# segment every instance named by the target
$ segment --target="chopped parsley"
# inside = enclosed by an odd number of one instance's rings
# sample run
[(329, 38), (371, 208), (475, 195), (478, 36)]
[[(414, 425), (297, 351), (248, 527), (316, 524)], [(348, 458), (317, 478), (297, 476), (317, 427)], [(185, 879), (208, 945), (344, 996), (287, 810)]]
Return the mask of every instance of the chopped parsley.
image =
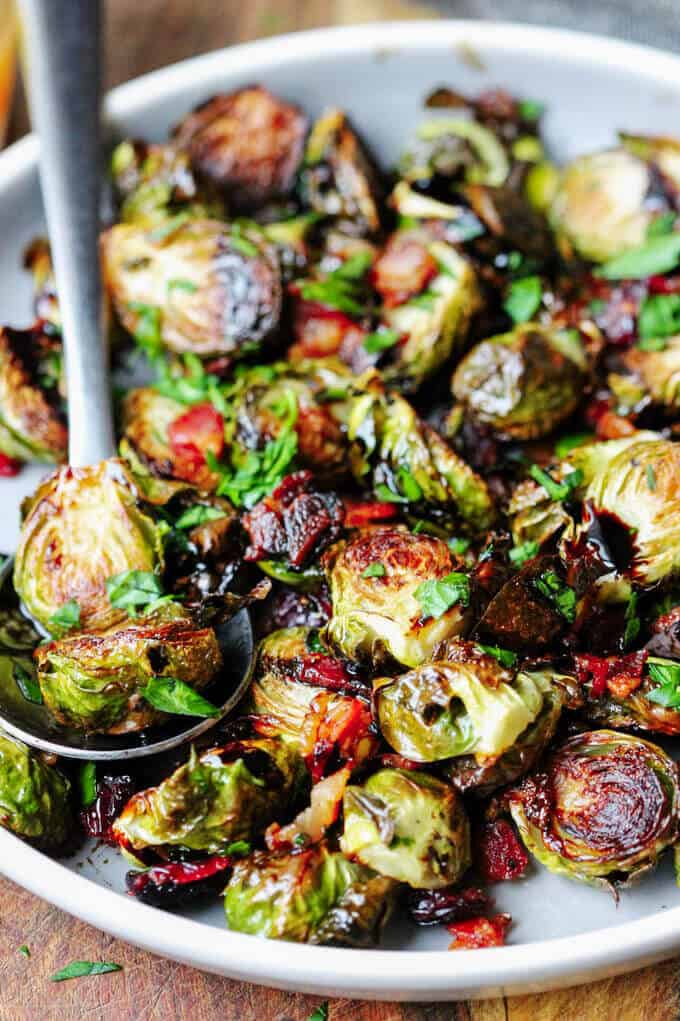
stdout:
[(153, 242), (162, 243), (171, 237), (174, 233), (188, 222), (191, 216), (186, 212), (180, 212), (170, 218), (162, 224), (149, 232), (149, 237)]
[(163, 588), (160, 578), (156, 574), (139, 570), (128, 570), (107, 579), (105, 584), (110, 603), (115, 608), (124, 610), (133, 616), (142, 608), (148, 614), (164, 603), (172, 601), (172, 597), (164, 595)]
[(649, 676), (658, 686), (645, 695), (648, 700), (667, 708), (680, 708), (680, 663), (658, 657), (650, 657), (647, 661), (647, 667)]
[(576, 616), (576, 592), (564, 583), (554, 571), (546, 571), (533, 580), (533, 584), (537, 591), (546, 598), (569, 623), (573, 623)]
[(43, 704), (43, 698), (40, 686), (34, 672), (28, 669), (15, 659), (12, 665), (12, 676), (23, 698), (27, 701), (34, 704)]
[(318, 628), (313, 628), (307, 635), (305, 643), (308, 651), (315, 653), (325, 653), (326, 649), (321, 640)]
[(361, 577), (365, 579), (380, 577), (384, 577), (387, 572), (383, 563), (377, 561), (368, 565), (361, 573)]
[(538, 121), (545, 111), (545, 104), (537, 100), (525, 99), (519, 101), (517, 105), (519, 115), (523, 120), (533, 122)]
[(329, 1013), (329, 1006), (328, 1001), (326, 1001), (318, 1006), (309, 1016), (308, 1021), (328, 1021)]
[(623, 637), (623, 644), (624, 648), (628, 648), (636, 639), (641, 629), (641, 622), (637, 612), (637, 593), (633, 592), (631, 596), (625, 612), (624, 619), (625, 625)]
[(20, 953), (27, 958), (31, 958), (30, 948), (25, 944), (18, 948), (19, 953)]
[(158, 307), (140, 302), (130, 302), (127, 307), (137, 317), (132, 330), (133, 336), (136, 342), (152, 360), (157, 360), (162, 353), (163, 345), (161, 334), (161, 311)]
[(406, 468), (402, 467), (397, 470), (395, 481), (397, 490), (392, 489), (384, 483), (379, 483), (375, 488), (376, 495), (381, 501), (397, 503), (416, 503), (424, 496), (421, 486), (411, 473)]
[(174, 374), (165, 360), (158, 360), (157, 365), (157, 378), (153, 388), (164, 396), (185, 404), (193, 404), (211, 400), (222, 414), (224, 399), (219, 389), (219, 380), (217, 376), (206, 372), (202, 362), (196, 355), (190, 353), (183, 356), (184, 372), (180, 375)]
[(76, 978), (113, 972), (122, 970), (122, 966), (118, 964), (109, 962), (101, 962), (73, 961), (65, 967), (51, 976), (51, 981), (58, 982)]
[(369, 334), (364, 338), (363, 346), (367, 353), (374, 354), (390, 348), (397, 344), (401, 335), (398, 331), (385, 328)]
[(462, 538), (454, 537), (447, 540), (447, 545), (450, 551), (455, 555), (462, 555), (468, 550), (471, 544), (469, 540)]
[(252, 844), (248, 841), (242, 839), (234, 842), (228, 845), (225, 852), (227, 856), (235, 856), (244, 857), (250, 854), (252, 850)]
[(526, 541), (510, 549), (508, 554), (510, 562), (516, 567), (520, 567), (527, 561), (531, 559), (537, 555), (539, 548), (539, 543), (536, 541)]
[(424, 617), (430, 617), (438, 619), (456, 604), (468, 607), (470, 600), (470, 589), (469, 578), (465, 574), (458, 572), (453, 572), (440, 579), (430, 579), (420, 584), (415, 591), (415, 596), (419, 603)]
[(583, 480), (583, 472), (579, 469), (569, 474), (560, 482), (556, 481), (549, 473), (534, 463), (530, 469), (529, 475), (544, 488), (551, 500), (556, 502), (560, 502), (568, 498), (572, 492)]
[(335, 308), (351, 316), (360, 317), (366, 310), (363, 298), (363, 280), (372, 262), (372, 255), (368, 252), (358, 252), (347, 260), (323, 280), (313, 280), (302, 282), (300, 292), (304, 300), (317, 302), (328, 307)]
[(606, 262), (595, 271), (595, 275), (610, 280), (637, 279), (666, 273), (676, 268), (680, 259), (680, 233), (672, 233), (653, 237), (637, 248), (617, 256)]
[(680, 332), (680, 294), (662, 294), (648, 296), (641, 302), (638, 318), (638, 333), (640, 340), (638, 346), (645, 350), (654, 350), (663, 349), (655, 345), (649, 348), (649, 342), (661, 340), (674, 335)]
[(168, 281), (167, 286), (167, 290), (168, 294), (175, 290), (187, 293), (194, 293), (198, 290), (198, 286), (190, 280), (183, 278), (175, 278)]
[(80, 626), (80, 620), (81, 612), (79, 602), (75, 599), (71, 599), (65, 603), (49, 618), (48, 625), (50, 630), (54, 633), (62, 634)]
[(141, 694), (148, 703), (161, 711), (178, 715), (183, 715), (205, 717), (217, 717), (221, 710), (206, 699), (189, 685), (180, 679), (163, 676), (151, 678), (141, 690)]
[(554, 447), (555, 456), (559, 459), (564, 459), (573, 450), (594, 439), (593, 433), (583, 432), (566, 435), (557, 440)]
[(527, 322), (534, 316), (540, 306), (543, 294), (541, 282), (539, 276), (527, 276), (513, 281), (510, 285), (503, 307), (515, 324)]
[(672, 233), (674, 228), (677, 217), (676, 212), (669, 211), (662, 214), (651, 221), (647, 229), (646, 234), (647, 240)]
[(495, 658), (503, 667), (512, 668), (517, 664), (518, 658), (517, 654), (509, 650), (496, 646), (483, 645), (478, 643), (477, 648), (483, 652)]
[(180, 516), (175, 523), (175, 528), (187, 530), (214, 520), (222, 519), (226, 516), (225, 511), (215, 507), (200, 505), (197, 504), (185, 510)]

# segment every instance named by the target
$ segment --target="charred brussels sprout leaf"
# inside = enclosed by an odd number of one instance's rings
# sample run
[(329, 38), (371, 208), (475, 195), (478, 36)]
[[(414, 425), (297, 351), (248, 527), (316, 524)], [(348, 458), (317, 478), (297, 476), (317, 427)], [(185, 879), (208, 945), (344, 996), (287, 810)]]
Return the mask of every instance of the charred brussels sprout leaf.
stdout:
[(344, 830), (340, 846), (345, 854), (380, 873), (416, 888), (437, 889), (457, 882), (470, 864), (469, 828), (460, 797), (450, 786), (424, 773), (393, 769), (384, 769), (372, 775), (362, 786), (349, 786), (344, 793)]
[(512, 332), (485, 340), (473, 347), (458, 365), (452, 380), (453, 395), (475, 422), (489, 426), (503, 439), (532, 439), (549, 433), (575, 410), (582, 397), (586, 374), (585, 352), (579, 340), (573, 340), (555, 330), (532, 324), (517, 326)]
[(264, 937), (322, 944), (369, 945), (375, 942), (391, 907), (395, 882), (320, 845), (314, 848), (283, 855), (258, 853), (236, 864), (225, 892), (225, 909), (228, 927), (233, 930)]
[(283, 815), (298, 789), (304, 770), (301, 760), (294, 750), (275, 740), (263, 739), (238, 742), (223, 748), (212, 748), (200, 754), (193, 747), (189, 760), (159, 785), (134, 795), (114, 824), (114, 835), (121, 845), (134, 851), (149, 847), (179, 846), (212, 854), (226, 853), (234, 841), (251, 839), (278, 816)]
[(178, 677), (184, 686), (176, 695), (181, 696), (186, 691), (198, 706), (205, 701), (194, 690), (208, 685), (222, 665), (222, 658), (214, 631), (210, 628), (198, 628), (187, 614), (178, 607), (166, 606), (152, 615), (99, 633), (84, 633), (63, 638), (38, 647), (35, 653), (39, 681), (45, 702), (60, 721), (88, 731), (124, 732), (139, 729), (159, 719), (159, 710), (178, 712), (177, 699), (171, 702), (167, 688), (170, 680), (176, 689)]
[[(652, 337), (646, 344), (642, 342), (636, 347), (632, 347), (622, 355), (623, 363), (632, 375), (635, 381), (639, 381), (644, 393), (648, 394), (652, 401), (671, 411), (677, 411), (680, 407), (680, 336), (673, 336), (666, 339), (656, 338), (661, 343), (651, 344)], [(680, 326), (677, 331), (680, 335)]]
[(0, 733), (0, 824), (20, 836), (41, 847), (57, 849), (65, 844), (71, 832), (70, 784), (57, 769), (44, 763), (41, 757), (22, 743)]
[[(259, 350), (278, 328), (281, 303), (281, 283), (276, 255), (257, 233), (248, 234), (215, 220), (189, 220), (175, 222), (175, 229), (161, 237), (136, 224), (118, 224), (108, 230), (102, 238), (102, 260), (106, 285), (123, 326), (144, 346), (156, 353), (163, 348), (178, 354), (190, 352), (202, 357), (217, 355), (237, 356)], [(192, 285), (194, 289), (172, 286), (178, 278)]]
[(655, 865), (660, 854), (677, 840), (679, 791), (677, 766), (661, 749), (641, 739), (612, 731), (602, 730), (577, 735), (556, 749), (548, 759), (544, 771), (528, 778), (511, 793), (509, 799), (511, 813), (526, 846), (539, 861), (552, 871), (583, 882), (627, 882)]
[(111, 605), (106, 589), (106, 581), (120, 572), (137, 571), (154, 574), (163, 568), (162, 531), (150, 515), (141, 496), (134, 476), (123, 462), (112, 459), (87, 468), (60, 468), (41, 483), (36, 492), (24, 505), (24, 517), (14, 568), (14, 585), (32, 617), (48, 628), (50, 619), (70, 600), (76, 600), (80, 607), (80, 622), (84, 628), (106, 628), (124, 619), (125, 613)]
[[(439, 642), (461, 632), (465, 625), (464, 611), (467, 579), (463, 574), (455, 583), (457, 600), (440, 598), (436, 607), (437, 613), (423, 620), (423, 608), (417, 593), (424, 583), (443, 583), (450, 597), (453, 583), (446, 580), (453, 572), (451, 554), (445, 541), (421, 534), (414, 535), (398, 527), (380, 527), (356, 532), (350, 540), (331, 551), (328, 560), (333, 614), (325, 632), (331, 643), (350, 658), (362, 658), (377, 664), (389, 657), (407, 666), (415, 666), (425, 661)], [(385, 575), (364, 577), (365, 568), (377, 561), (384, 565)]]
[(66, 459), (67, 431), (58, 390), (59, 372), (56, 378), (46, 377), (43, 371), (48, 360), (61, 350), (60, 344), (42, 334), (40, 329), (21, 331), (0, 327), (0, 453), (20, 461), (61, 462)]

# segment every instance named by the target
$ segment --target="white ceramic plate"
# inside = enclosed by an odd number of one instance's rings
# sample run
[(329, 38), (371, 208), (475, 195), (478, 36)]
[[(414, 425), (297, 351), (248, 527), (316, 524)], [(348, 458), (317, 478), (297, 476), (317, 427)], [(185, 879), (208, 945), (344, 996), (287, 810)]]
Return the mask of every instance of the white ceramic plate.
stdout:
[[(664, 134), (680, 121), (680, 58), (647, 49), (580, 34), (490, 23), (432, 21), (369, 25), (286, 36), (207, 55), (149, 75), (114, 91), (106, 106), (114, 131), (160, 139), (187, 109), (214, 92), (260, 81), (315, 114), (330, 103), (348, 109), (385, 164), (394, 160), (418, 120), (424, 95), (441, 83), (472, 94), (493, 84), (548, 103), (547, 140), (559, 160), (611, 143), (617, 128)], [(226, 931), (220, 906), (177, 916), (144, 906), (123, 894), (125, 867), (114, 850), (91, 848), (65, 863), (56, 863), (0, 829), (0, 870), (23, 886), (98, 927), (155, 952), (227, 976), (307, 992), (363, 998), (439, 1000), (537, 991), (625, 971), (660, 959), (680, 949), (680, 906), (668, 861), (638, 888), (622, 894), (618, 907), (609, 895), (559, 878), (536, 866), (526, 880), (496, 887), (496, 904), (515, 918), (509, 947), (450, 954), (444, 928), (420, 930), (397, 920), (386, 935), (385, 949), (373, 951), (321, 948), (262, 941)], [(0, 155), (0, 321), (22, 326), (30, 321), (30, 283), (19, 267), (22, 248), (42, 227), (36, 165), (37, 143), (30, 137)], [(33, 488), (41, 472), (27, 469), (17, 479), (0, 481), (0, 549), (10, 550), (16, 540), (19, 498)]]

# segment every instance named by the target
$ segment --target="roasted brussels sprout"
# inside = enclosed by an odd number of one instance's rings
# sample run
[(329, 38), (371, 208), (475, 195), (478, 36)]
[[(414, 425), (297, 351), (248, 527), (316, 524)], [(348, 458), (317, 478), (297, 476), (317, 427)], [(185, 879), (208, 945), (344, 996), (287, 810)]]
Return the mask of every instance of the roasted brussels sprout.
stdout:
[(654, 215), (645, 203), (652, 184), (649, 167), (640, 159), (621, 148), (579, 157), (566, 167), (548, 213), (559, 243), (565, 255), (573, 252), (588, 260), (602, 262), (641, 245)]
[(477, 764), (492, 764), (513, 746), (517, 740), (538, 718), (551, 699), (552, 676), (544, 671), (520, 671), (502, 666), (493, 656), (467, 644), (447, 643), (442, 652), (449, 659), (436, 659), (400, 676), (380, 678), (373, 682), (378, 718), (383, 736), (396, 751), (417, 762), (433, 762), (460, 756), (474, 755)]
[(20, 331), (5, 327), (0, 329), (0, 452), (10, 458), (26, 461), (59, 462), (66, 460), (67, 442), (67, 429), (58, 389), (61, 371), (61, 345), (55, 338), (44, 335), (42, 327), (38, 326), (30, 330)]
[(287, 196), (292, 190), (303, 152), (308, 123), (305, 114), (298, 108), (279, 99), (262, 86), (252, 86), (227, 94), (217, 95), (199, 106), (180, 123), (175, 131), (174, 144), (187, 151), (196, 173), (219, 187), (234, 210), (247, 210)]
[(193, 747), (188, 761), (157, 786), (140, 792), (132, 797), (113, 826), (113, 834), (123, 848), (133, 852), (149, 848), (181, 847), (214, 854), (227, 852), (230, 844), (240, 840), (250, 840), (274, 819), (285, 814), (304, 781), (304, 766), (297, 752), (282, 742), (267, 738), (234, 742), (199, 753)]
[(221, 219), (225, 211), (221, 201), (209, 188), (197, 184), (192, 171), (188, 154), (171, 145), (148, 144), (138, 140), (125, 140), (116, 147), (111, 157), (111, 171), (115, 193), (120, 207), (120, 220), (126, 223), (136, 223), (149, 227), (160, 227), (170, 217), (179, 215), (202, 219)]
[(521, 324), (509, 333), (485, 340), (475, 346), (460, 362), (453, 376), (452, 389), (456, 399), (475, 422), (488, 426), (502, 439), (526, 440), (546, 435), (571, 414), (582, 398), (587, 364), (583, 345), (575, 331), (558, 331), (533, 324)]
[(104, 233), (101, 244), (103, 271), (106, 285), (121, 323), (150, 353), (157, 354), (164, 348), (179, 354), (190, 352), (200, 356), (252, 354), (268, 341), (278, 329), (281, 304), (280, 273), (275, 253), (263, 240), (261, 234), (228, 226), (216, 220), (175, 218), (150, 231), (135, 223), (117, 224)]
[(347, 786), (343, 799), (344, 829), (340, 844), (345, 854), (382, 874), (416, 888), (436, 889), (457, 882), (470, 864), (470, 842), (468, 821), (459, 795), (447, 784), (422, 772), (396, 769), (381, 769), (360, 786)]
[[(431, 241), (424, 248), (435, 264), (435, 273), (426, 283), (426, 288), (396, 305), (386, 306), (383, 312), (383, 323), (404, 341), (390, 349), (391, 359), (385, 366), (383, 373), (385, 380), (408, 392), (416, 389), (444, 363), (464, 343), (471, 317), (480, 307), (481, 299), (474, 271), (469, 263), (451, 246), (441, 241)], [(386, 286), (385, 254), (376, 266), (376, 273)], [(409, 230), (408, 235), (417, 234)], [(398, 257), (392, 259), (393, 265)]]
[(628, 882), (654, 866), (660, 854), (677, 839), (680, 793), (677, 764), (658, 747), (638, 738), (608, 730), (600, 730), (577, 735), (564, 743), (551, 754), (542, 772), (525, 779), (508, 797), (510, 812), (529, 851), (550, 870), (577, 880), (596, 884)]
[(197, 627), (188, 613), (175, 604), (169, 604), (147, 617), (98, 633), (88, 632), (65, 637), (39, 646), (35, 653), (39, 682), (45, 703), (60, 722), (90, 732), (122, 733), (142, 729), (164, 716), (144, 699), (144, 688), (152, 677), (175, 677), (197, 690), (206, 686), (216, 675), (223, 662), (214, 629)]
[(70, 783), (55, 767), (46, 764), (40, 756), (21, 742), (0, 733), (0, 825), (32, 843), (45, 848), (58, 849), (67, 843), (73, 823), (71, 808), (69, 803)]
[(402, 158), (400, 169), (405, 181), (427, 181), (435, 176), (499, 186), (504, 184), (510, 171), (510, 164), (503, 146), (492, 130), (484, 125), (473, 120), (448, 116), (422, 123), (418, 132), (418, 141), (414, 148)]
[(370, 480), (376, 498), (417, 508), (419, 516), (441, 518), (471, 534), (483, 533), (492, 525), (495, 515), (494, 505), (486, 483), (457, 455), (435, 430), (420, 420), (415, 410), (405, 399), (394, 393), (385, 393), (377, 380), (373, 380), (351, 401), (347, 422), (347, 435), (351, 445), (349, 453), (350, 467), (358, 482), (365, 484)]
[[(47, 238), (37, 237), (28, 245), (24, 253), (24, 267), (32, 274), (34, 295), (33, 306), (36, 319), (43, 322), (57, 334), (61, 332), (61, 317), (56, 290), (56, 282), (53, 269), (50, 246)], [(61, 375), (61, 364), (59, 364), (59, 372), (51, 375)]]
[(680, 185), (680, 140), (665, 136), (634, 135), (626, 132), (619, 132), (619, 136), (622, 146), (629, 152), (648, 163), (661, 177), (666, 190), (671, 197), (675, 196)]
[(24, 517), (14, 567), (14, 586), (32, 617), (49, 629), (51, 617), (67, 602), (76, 600), (80, 608), (80, 627), (99, 629), (112, 626), (126, 619), (126, 611), (111, 606), (106, 587), (106, 580), (125, 571), (160, 572), (163, 566), (162, 530), (149, 514), (132, 473), (122, 461), (111, 459), (87, 468), (61, 467), (45, 479), (24, 506)]
[(324, 845), (287, 854), (264, 854), (259, 852), (236, 864), (225, 892), (225, 909), (229, 929), (257, 936), (320, 944), (369, 945), (375, 942), (392, 906), (395, 883), (329, 849)]
[(373, 235), (380, 230), (383, 189), (377, 167), (343, 112), (337, 109), (329, 109), (314, 124), (306, 145), (304, 165), (301, 175), (301, 189), (304, 200), (317, 212), (351, 222), (355, 228)]
[(351, 659), (364, 659), (377, 666), (389, 658), (407, 666), (417, 666), (429, 659), (435, 647), (442, 641), (462, 632), (466, 622), (465, 611), (470, 599), (469, 580), (466, 574), (456, 571), (449, 547), (444, 541), (424, 534), (413, 535), (405, 528), (394, 526), (361, 529), (329, 551), (326, 557), (333, 612), (324, 632), (331, 644)]
[(622, 361), (625, 367), (632, 375), (634, 381), (639, 382), (640, 390), (639, 398), (649, 397), (654, 402), (673, 412), (680, 410), (680, 336), (665, 338), (659, 350), (644, 350), (636, 346), (629, 348), (622, 356)]

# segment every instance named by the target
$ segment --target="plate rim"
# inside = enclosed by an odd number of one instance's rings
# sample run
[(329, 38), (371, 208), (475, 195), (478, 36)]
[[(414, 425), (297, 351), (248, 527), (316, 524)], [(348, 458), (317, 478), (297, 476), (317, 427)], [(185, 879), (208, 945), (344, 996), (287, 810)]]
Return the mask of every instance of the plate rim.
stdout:
[[(78, 874), (0, 828), (0, 872), (37, 895), (105, 931), (165, 957), (236, 979), (322, 995), (421, 1000), (458, 999), (540, 991), (593, 980), (662, 960), (680, 948), (680, 907), (667, 909), (637, 920), (572, 936), (452, 955), (449, 951), (367, 950), (319, 947), (269, 940), (265, 945), (256, 937), (217, 929), (199, 921), (168, 913), (138, 902)], [(282, 63), (290, 64), (313, 56), (371, 52), (388, 57), (392, 51), (465, 44), (497, 51), (554, 54), (565, 64), (604, 60), (610, 66), (626, 69), (661, 86), (667, 81), (680, 91), (680, 57), (654, 48), (588, 33), (498, 21), (436, 19), (428, 20), (377, 22), (296, 32), (221, 49), (156, 70), (115, 88), (105, 99), (105, 114), (113, 125), (135, 115), (161, 96), (215, 81), (228, 59), (230, 74), (243, 72), (249, 80)], [(38, 140), (32, 134), (0, 153), (0, 196), (12, 183), (35, 170), (39, 151)]]

